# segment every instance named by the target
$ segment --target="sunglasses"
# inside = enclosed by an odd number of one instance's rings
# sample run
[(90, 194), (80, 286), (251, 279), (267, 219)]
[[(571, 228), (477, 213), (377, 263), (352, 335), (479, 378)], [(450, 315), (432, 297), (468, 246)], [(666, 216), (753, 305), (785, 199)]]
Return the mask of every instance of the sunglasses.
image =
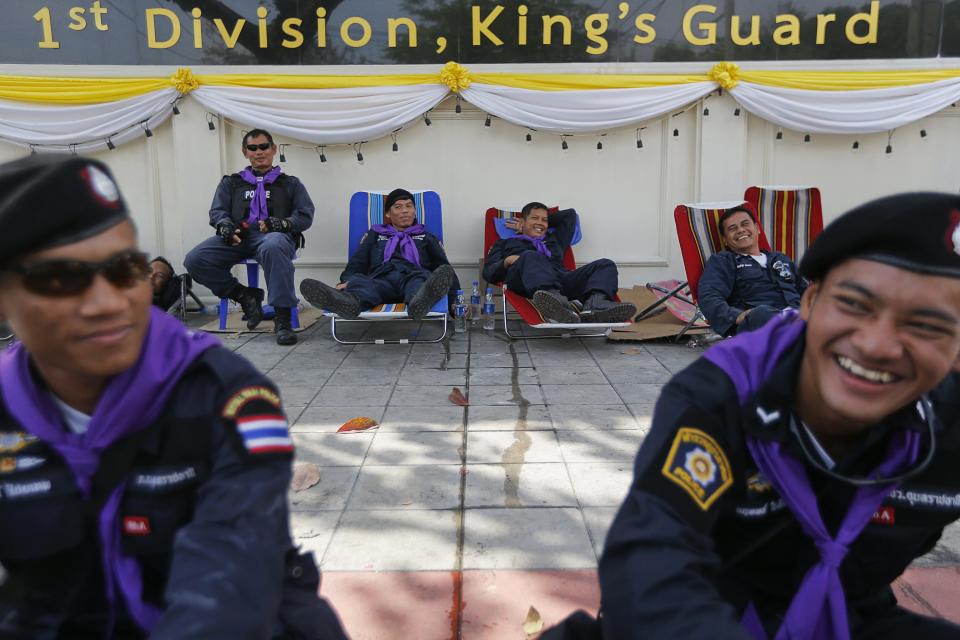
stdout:
[(272, 143), (262, 143), (258, 144), (249, 144), (245, 145), (247, 150), (251, 151), (261, 150), (265, 150), (269, 149), (272, 145)]
[(20, 274), (25, 288), (32, 293), (54, 297), (64, 297), (79, 294), (89, 288), (97, 274), (102, 274), (107, 281), (119, 288), (130, 288), (145, 280), (150, 272), (148, 257), (144, 252), (129, 251), (117, 254), (102, 262), (90, 262), (71, 260), (54, 260), (7, 267), (6, 270)]

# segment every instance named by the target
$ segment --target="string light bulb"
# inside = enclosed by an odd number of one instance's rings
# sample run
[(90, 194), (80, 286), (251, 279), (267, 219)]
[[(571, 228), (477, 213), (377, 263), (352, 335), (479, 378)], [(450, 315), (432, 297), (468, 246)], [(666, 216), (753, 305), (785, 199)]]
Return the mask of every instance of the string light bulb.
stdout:
[(704, 117), (708, 117), (710, 113), (708, 107), (704, 107), (703, 111), (703, 115)]
[(144, 130), (146, 138), (150, 138), (154, 135), (152, 131), (149, 127), (146, 121), (140, 123)]
[(860, 142), (855, 140), (852, 145), (852, 149), (854, 150), (858, 150), (860, 146)]
[(487, 114), (484, 122), (484, 126), (489, 128), (492, 124), (491, 117), (489, 114)]
[(319, 158), (321, 163), (326, 163), (327, 159), (324, 152), (325, 147), (323, 146), (318, 146), (317, 145), (316, 150), (318, 152)]
[(117, 147), (116, 146), (112, 141), (113, 140), (109, 137), (106, 139), (106, 143), (108, 150), (113, 150)]
[(424, 114), (424, 121), (425, 125), (429, 127), (430, 126), (432, 125), (432, 121), (429, 117), (429, 112), (428, 112)]
[(353, 145), (356, 152), (356, 156), (358, 163), (363, 163), (364, 159), (362, 152), (362, 142), (360, 143), (356, 143)]
[(213, 114), (209, 113), (207, 113), (207, 117), (208, 129), (213, 132), (216, 128), (216, 127), (214, 123), (214, 118)]
[(561, 147), (564, 151), (568, 150), (569, 146), (566, 140), (566, 136), (561, 136)]
[(643, 128), (643, 127), (636, 129), (636, 145), (637, 149), (642, 149), (643, 147), (643, 142), (641, 136), (641, 132)]
[(525, 140), (527, 143), (531, 143), (533, 139), (532, 136), (532, 134), (528, 132), (525, 136)]
[(679, 132), (678, 128), (674, 128), (672, 135), (674, 138), (678, 138), (679, 136)]
[(741, 111), (740, 107), (736, 107), (734, 111), (734, 116), (738, 117), (741, 115)]
[(398, 152), (399, 148), (397, 135), (398, 134), (395, 133), (391, 134), (392, 142), (392, 151), (394, 152)]
[(923, 139), (927, 138), (927, 133), (925, 129), (926, 128), (921, 128), (919, 133), (921, 138)]
[(809, 143), (811, 140), (811, 136), (808, 132), (806, 135), (805, 133), (803, 140), (805, 143)]
[(455, 113), (457, 114), (462, 114), (462, 110), (461, 99), (459, 95), (456, 98)]
[(181, 113), (178, 107), (178, 101), (175, 101), (172, 105), (172, 111), (173, 115), (181, 115)]
[(282, 162), (286, 162), (285, 150), (286, 144), (281, 144), (279, 147), (279, 161)]
[(778, 130), (776, 133), (775, 139), (778, 140), (778, 141), (783, 139), (783, 134), (782, 130)]

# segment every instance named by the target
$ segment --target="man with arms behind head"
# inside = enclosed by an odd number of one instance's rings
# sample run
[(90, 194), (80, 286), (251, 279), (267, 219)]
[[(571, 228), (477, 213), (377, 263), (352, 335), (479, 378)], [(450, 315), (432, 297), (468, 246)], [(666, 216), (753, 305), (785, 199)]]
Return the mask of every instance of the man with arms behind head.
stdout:
[(384, 201), (385, 213), (383, 225), (374, 225), (363, 237), (358, 248), (351, 257), (336, 286), (332, 287), (314, 279), (304, 279), (301, 283), (301, 293), (312, 305), (335, 313), (344, 318), (357, 318), (361, 312), (385, 303), (406, 303), (408, 317), (421, 320), (444, 295), (449, 295), (460, 286), (439, 239), (416, 222), (416, 212), (413, 194), (399, 187), (387, 195)]
[(785, 308), (798, 308), (805, 285), (792, 260), (782, 253), (759, 249), (760, 231), (752, 205), (746, 203), (725, 212), (719, 219), (719, 230), (726, 249), (710, 257), (699, 280), (697, 296), (699, 306), (713, 330), (721, 336), (757, 329)]
[(610, 259), (599, 259), (570, 272), (563, 264), (563, 255), (572, 244), (577, 224), (577, 212), (571, 208), (550, 214), (546, 206), (538, 202), (530, 202), (522, 208), (520, 219), (513, 218), (509, 223), (519, 234), (512, 237), (499, 239), (490, 249), (484, 263), (483, 276), (488, 282), (505, 283), (513, 291), (532, 299), (532, 304), (547, 322), (570, 323), (589, 322), (612, 323), (628, 321), (636, 314), (636, 307), (628, 303), (621, 303), (614, 300), (618, 287), (618, 274), (616, 265)]
[(813, 282), (803, 294), (799, 312), (786, 311), (759, 329), (720, 343), (665, 385), (655, 410), (652, 427), (636, 458), (634, 483), (610, 530), (600, 567), (604, 635), (608, 638), (754, 638), (827, 639), (960, 638), (960, 627), (899, 608), (890, 585), (915, 559), (933, 549), (945, 526), (960, 517), (960, 440), (955, 379), (960, 361), (960, 195), (916, 192), (872, 201), (846, 214), (825, 229), (805, 255), (800, 271)]
[(14, 328), (21, 342), (0, 355), (0, 563), (7, 575), (0, 587), (0, 638), (311, 638), (343, 638), (334, 613), (315, 596), (319, 577), (310, 557), (293, 551), (288, 531), (286, 499), (293, 449), (278, 393), (268, 378), (206, 334), (191, 332), (152, 305), (147, 258), (138, 250), (135, 229), (117, 187), (104, 164), (86, 158), (37, 156), (0, 166), (0, 225), (9, 230), (0, 239), (0, 316)]
[(247, 328), (254, 329), (262, 320), (263, 289), (242, 286), (230, 272), (232, 266), (245, 259), (254, 258), (263, 268), (270, 296), (269, 301), (275, 311), (274, 328), (278, 345), (292, 345), (298, 341), (291, 325), (291, 309), (297, 304), (293, 260), (303, 233), (313, 224), (314, 206), (304, 186), (296, 177), (285, 174), (273, 162), (277, 149), (270, 133), (262, 129), (254, 129), (243, 135), (242, 152), (250, 165), (240, 172), (223, 177), (217, 188), (209, 213), (210, 225), (216, 229), (216, 235), (202, 242), (186, 256), (185, 267), (195, 281), (209, 288), (217, 297), (233, 299), (240, 304), (247, 319)]

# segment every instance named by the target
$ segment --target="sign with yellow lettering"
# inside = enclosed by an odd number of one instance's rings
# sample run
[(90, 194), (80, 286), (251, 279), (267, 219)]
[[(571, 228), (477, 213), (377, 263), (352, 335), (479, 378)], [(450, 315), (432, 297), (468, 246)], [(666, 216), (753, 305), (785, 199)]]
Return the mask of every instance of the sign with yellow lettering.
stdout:
[(507, 2), (472, 0), (100, 0), (19, 0), (4, 3), (0, 23), (0, 61), (7, 63), (78, 64), (155, 64), (188, 65), (219, 64), (441, 64), (450, 59), (463, 63), (707, 61), (896, 58), (917, 58), (960, 55), (960, 3), (943, 0), (842, 0), (785, 4), (761, 0), (711, 1), (514, 0)]

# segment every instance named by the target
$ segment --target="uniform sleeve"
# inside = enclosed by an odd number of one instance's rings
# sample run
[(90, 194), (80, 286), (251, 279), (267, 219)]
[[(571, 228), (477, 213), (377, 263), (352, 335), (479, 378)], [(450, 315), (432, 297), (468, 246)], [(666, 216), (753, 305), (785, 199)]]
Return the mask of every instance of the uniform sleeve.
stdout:
[(450, 264), (444, 249), (439, 239), (432, 235), (427, 235), (427, 242), (426, 246), (428, 255), (430, 260), (430, 270), (434, 270), (441, 265), (446, 264)]
[(574, 209), (564, 209), (548, 215), (549, 228), (564, 251), (570, 247), (576, 230), (578, 215)]
[(698, 284), (697, 301), (701, 310), (713, 330), (720, 335), (725, 335), (736, 323), (736, 318), (745, 310), (729, 305), (728, 300), (733, 291), (736, 278), (736, 264), (726, 256), (714, 254), (707, 262)]
[(273, 638), (282, 594), (285, 552), (290, 548), (288, 525), (287, 492), (291, 476), (292, 447), (279, 398), (274, 389), (265, 385), (244, 387), (230, 396), (223, 408), (224, 418), (214, 427), (212, 471), (198, 492), (198, 500), (192, 521), (176, 533), (163, 615), (150, 636), (152, 640)]
[(712, 577), (720, 565), (709, 534), (733, 481), (733, 473), (717, 418), (697, 408), (673, 382), (665, 388), (656, 408), (652, 428), (637, 456), (633, 484), (610, 529), (599, 568), (604, 637), (610, 640), (658, 638), (699, 638), (747, 640), (750, 636), (740, 627), (733, 607), (721, 598)]
[(503, 249), (504, 245), (502, 241), (498, 240), (491, 247), (485, 259), (482, 273), (484, 280), (490, 283), (501, 283), (506, 277), (507, 268), (502, 264), (505, 257)]
[(350, 258), (346, 267), (340, 276), (340, 282), (346, 282), (350, 276), (359, 274), (364, 275), (369, 274), (371, 265), (371, 256), (377, 240), (377, 234), (369, 230), (361, 240), (360, 244), (354, 253)]
[(232, 206), (232, 193), (230, 177), (225, 175), (221, 180), (216, 189), (209, 213), (210, 225), (215, 228), (221, 223), (231, 218)]
[(312, 226), (315, 211), (315, 207), (303, 183), (298, 179), (292, 176), (288, 176), (288, 183), (291, 188), (292, 210), (289, 219), (291, 223), (293, 233), (302, 233)]

